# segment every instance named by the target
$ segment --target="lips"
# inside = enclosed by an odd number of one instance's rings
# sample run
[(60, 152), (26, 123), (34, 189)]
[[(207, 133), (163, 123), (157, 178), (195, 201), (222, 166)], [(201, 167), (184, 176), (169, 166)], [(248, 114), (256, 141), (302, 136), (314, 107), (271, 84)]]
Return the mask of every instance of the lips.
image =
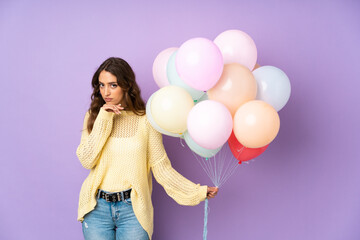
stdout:
[(109, 102), (113, 99), (111, 98), (105, 98), (106, 103), (107, 102)]

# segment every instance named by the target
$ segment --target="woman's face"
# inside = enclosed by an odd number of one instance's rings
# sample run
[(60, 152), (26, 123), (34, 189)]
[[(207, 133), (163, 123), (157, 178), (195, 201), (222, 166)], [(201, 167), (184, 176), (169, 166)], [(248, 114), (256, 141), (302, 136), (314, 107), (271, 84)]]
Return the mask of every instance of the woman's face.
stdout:
[(124, 97), (124, 93), (120, 86), (118, 85), (116, 76), (104, 70), (102, 71), (101, 71), (99, 76), (100, 92), (104, 101), (108, 104), (116, 105), (121, 103), (122, 107), (127, 107), (123, 105), (126, 103), (125, 102)]

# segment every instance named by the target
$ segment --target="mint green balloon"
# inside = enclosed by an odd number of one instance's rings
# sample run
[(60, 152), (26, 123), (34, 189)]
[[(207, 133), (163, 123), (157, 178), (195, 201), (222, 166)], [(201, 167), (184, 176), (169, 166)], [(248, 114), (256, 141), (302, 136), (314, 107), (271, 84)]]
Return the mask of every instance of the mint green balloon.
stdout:
[(205, 94), (203, 91), (195, 89), (186, 84), (179, 76), (176, 69), (175, 61), (178, 50), (176, 50), (170, 57), (168, 61), (167, 68), (167, 74), (168, 80), (171, 85), (175, 85), (183, 88), (191, 95), (194, 101), (195, 102), (196, 102)]
[(207, 149), (200, 146), (193, 140), (187, 130), (184, 135), (184, 138), (186, 143), (192, 151), (201, 156), (205, 158), (209, 158), (212, 157), (218, 153), (222, 147), (221, 145), (219, 148), (213, 149)]

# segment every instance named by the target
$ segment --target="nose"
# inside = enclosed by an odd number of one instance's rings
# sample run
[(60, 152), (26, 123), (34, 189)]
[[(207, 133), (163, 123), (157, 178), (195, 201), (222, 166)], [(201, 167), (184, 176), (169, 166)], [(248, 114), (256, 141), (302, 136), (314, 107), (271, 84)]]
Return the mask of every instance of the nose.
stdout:
[(110, 88), (107, 86), (105, 86), (105, 95), (108, 96), (110, 95)]

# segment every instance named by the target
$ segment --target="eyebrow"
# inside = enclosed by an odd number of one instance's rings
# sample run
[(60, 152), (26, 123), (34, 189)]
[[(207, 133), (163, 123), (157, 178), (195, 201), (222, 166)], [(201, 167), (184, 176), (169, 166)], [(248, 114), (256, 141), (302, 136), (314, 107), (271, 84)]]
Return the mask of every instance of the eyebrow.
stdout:
[[(107, 84), (113, 84), (113, 83), (117, 84), (117, 82), (110, 82)], [(103, 84), (105, 84), (100, 81), (98, 82)]]

